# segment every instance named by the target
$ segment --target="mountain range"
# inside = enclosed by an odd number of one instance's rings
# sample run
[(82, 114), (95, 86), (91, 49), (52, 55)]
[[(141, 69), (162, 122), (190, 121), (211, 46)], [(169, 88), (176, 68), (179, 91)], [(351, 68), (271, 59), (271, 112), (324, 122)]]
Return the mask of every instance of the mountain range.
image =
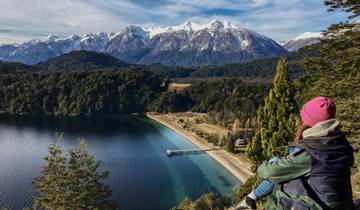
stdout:
[(20, 62), (26, 64), (35, 64), (72, 51), (83, 50), (105, 53), (113, 56), (126, 63), (141, 64), (146, 64), (159, 63), (171, 66), (185, 66), (220, 65), (232, 63), (238, 63), (260, 58), (277, 57), (286, 54), (287, 50), (275, 41), (258, 33), (235, 25), (227, 21), (222, 21), (216, 20), (209, 23), (201, 25), (189, 21), (177, 26), (146, 28), (134, 25), (127, 26), (121, 31), (117, 33), (107, 33), (103, 32), (94, 34), (91, 33), (83, 36), (74, 35), (64, 38), (60, 38), (52, 35), (43, 40), (33, 40), (20, 44), (7, 44), (0, 46), (0, 60), (16, 62)]
[[(278, 57), (257, 59), (240, 63), (231, 63), (233, 64), (203, 66), (196, 68), (190, 68), (175, 66), (167, 66), (160, 63), (155, 63), (150, 65), (132, 64), (127, 64), (112, 56), (107, 54), (90, 51), (80, 50), (82, 51), (73, 51), (34, 65), (28, 65), (16, 62), (8, 62), (0, 61), (0, 73), (21, 72), (31, 72), (44, 74), (54, 72), (73, 72), (96, 71), (105, 71), (141, 70), (150, 71), (160, 75), (164, 78), (173, 79), (177, 79), (181, 78), (185, 80), (189, 79), (218, 77), (219, 78), (232, 78), (236, 77), (241, 78), (257, 79), (262, 78), (273, 78), (275, 71)], [(302, 74), (302, 68), (296, 64), (298, 60), (300, 60), (306, 56), (311, 56), (317, 53), (307, 48), (303, 48), (298, 51), (291, 52), (284, 56), (289, 62), (289, 70), (291, 75), (295, 77)]]

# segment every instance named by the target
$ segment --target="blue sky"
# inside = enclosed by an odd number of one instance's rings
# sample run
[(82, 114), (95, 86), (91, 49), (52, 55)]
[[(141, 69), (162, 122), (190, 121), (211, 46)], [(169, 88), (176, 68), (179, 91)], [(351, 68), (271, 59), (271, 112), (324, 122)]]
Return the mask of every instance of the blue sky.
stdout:
[(35, 38), (43, 38), (50, 34), (65, 36), (73, 33), (81, 35), (86, 33), (103, 31), (112, 32), (119, 32), (125, 25), (134, 24), (148, 27), (157, 26), (178, 25), (188, 20), (200, 23), (205, 23), (215, 19), (228, 20), (237, 25), (259, 32), (276, 40), (284, 40), (292, 38), (306, 31), (316, 32), (324, 29), (331, 24), (346, 19), (347, 14), (338, 12), (332, 13), (327, 12), (322, 0), (0, 0), (0, 43), (20, 42)]

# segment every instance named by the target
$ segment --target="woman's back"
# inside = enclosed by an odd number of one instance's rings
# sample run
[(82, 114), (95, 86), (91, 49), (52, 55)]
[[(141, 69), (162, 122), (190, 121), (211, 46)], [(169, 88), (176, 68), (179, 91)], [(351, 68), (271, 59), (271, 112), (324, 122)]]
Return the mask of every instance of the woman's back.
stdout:
[(310, 155), (311, 161), (311, 168), (309, 177), (305, 179), (305, 185), (309, 184), (307, 189), (309, 196), (323, 206), (338, 209), (352, 209), (352, 193), (350, 177), (351, 175), (351, 168), (354, 162), (353, 149), (347, 140), (345, 136), (340, 133), (333, 136), (315, 137), (306, 138), (294, 143), (295, 146), (305, 150)]

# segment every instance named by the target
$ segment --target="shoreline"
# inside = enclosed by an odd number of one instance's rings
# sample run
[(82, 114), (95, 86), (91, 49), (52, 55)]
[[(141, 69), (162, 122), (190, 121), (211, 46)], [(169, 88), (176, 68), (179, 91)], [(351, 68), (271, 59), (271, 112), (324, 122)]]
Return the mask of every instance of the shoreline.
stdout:
[[(240, 160), (240, 158), (235, 155), (230, 153), (223, 150), (218, 150), (216, 151), (206, 151), (206, 153), (226, 169), (236, 178), (243, 184), (251, 176), (255, 174), (250, 170), (251, 164), (247, 162)], [(201, 149), (209, 148), (214, 146), (209, 143), (204, 139), (189, 131), (180, 127), (178, 124), (164, 114), (146, 113), (147, 117), (157, 122), (179, 134), (189, 141), (191, 142)]]

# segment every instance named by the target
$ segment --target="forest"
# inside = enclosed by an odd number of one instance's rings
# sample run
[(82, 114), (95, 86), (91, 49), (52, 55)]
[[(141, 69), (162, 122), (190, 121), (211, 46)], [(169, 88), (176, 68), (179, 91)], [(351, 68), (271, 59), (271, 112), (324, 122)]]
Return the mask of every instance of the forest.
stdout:
[(167, 84), (164, 78), (157, 74), (139, 69), (116, 71), (112, 70), (100, 71), (68, 72), (41, 73), (25, 71), (0, 72), (0, 109), (1, 113), (18, 114), (74, 115), (87, 114), (115, 114), (140, 113), (148, 111), (167, 112), (192, 111), (197, 112), (209, 112), (221, 122), (232, 121), (237, 117), (245, 120), (251, 116), (255, 116), (257, 108), (261, 105), (270, 85), (264, 83), (247, 83), (237, 79), (221, 79), (214, 81), (203, 81), (197, 82), (184, 91), (179, 92), (173, 91), (167, 91)]
[(165, 92), (151, 104), (151, 110), (164, 113), (169, 112), (190, 111), (204, 113), (208, 113), (212, 117), (214, 121), (221, 125), (226, 126), (230, 123), (233, 123), (236, 118), (246, 121), (250, 117), (256, 116), (257, 108), (263, 104), (264, 99), (267, 94), (271, 84), (263, 83), (255, 83), (245, 82), (239, 79), (219, 79), (214, 81), (198, 81), (191, 86), (179, 92), (173, 91), (169, 91)]
[(162, 86), (162, 79), (151, 72), (139, 70), (129, 70), (127, 71), (67, 72), (59, 73), (48, 73), (44, 74), (38, 73), (21, 72), (3, 73), (0, 74), (0, 110), (2, 113), (19, 114), (37, 114), (60, 115), (99, 114), (113, 114), (143, 112), (147, 110), (147, 106), (151, 103), (154, 98), (164, 91), (166, 87)]
[[(276, 65), (279, 58), (275, 57), (276, 58), (267, 58), (259, 59), (242, 63), (237, 63), (220, 66), (204, 66), (199, 68), (195, 71), (190, 74), (190, 77), (200, 77), (198, 78), (210, 77), (243, 78), (273, 78), (275, 74), (276, 69)], [(298, 51), (289, 53), (283, 57), (289, 61), (289, 71), (292, 77), (296, 78), (302, 75), (304, 71), (303, 67), (299, 63), (299, 61), (307, 56), (312, 56), (316, 54), (315, 50), (308, 48), (303, 48)]]

